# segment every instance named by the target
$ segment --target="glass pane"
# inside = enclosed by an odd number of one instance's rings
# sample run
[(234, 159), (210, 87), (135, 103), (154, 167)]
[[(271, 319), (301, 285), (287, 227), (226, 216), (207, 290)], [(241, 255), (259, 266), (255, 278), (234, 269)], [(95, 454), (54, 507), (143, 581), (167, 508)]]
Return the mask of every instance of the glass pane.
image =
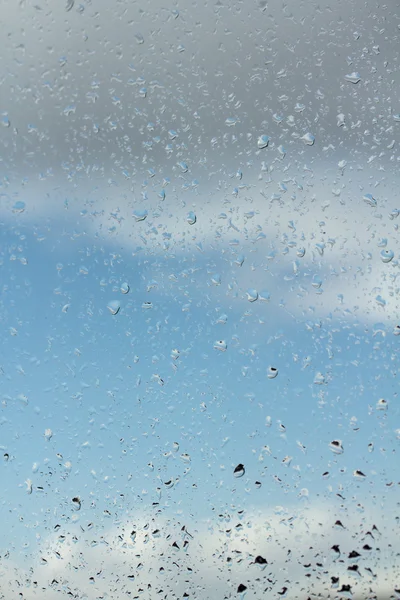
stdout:
[(400, 413), (398, 398), (399, 332), (399, 217), (398, 182), (400, 110), (398, 4), (356, 0), (313, 3), (271, 0), (192, 2), (3, 0), (1, 25), (1, 310), (1, 467), (0, 598), (47, 599), (198, 598), (400, 599), (398, 539)]

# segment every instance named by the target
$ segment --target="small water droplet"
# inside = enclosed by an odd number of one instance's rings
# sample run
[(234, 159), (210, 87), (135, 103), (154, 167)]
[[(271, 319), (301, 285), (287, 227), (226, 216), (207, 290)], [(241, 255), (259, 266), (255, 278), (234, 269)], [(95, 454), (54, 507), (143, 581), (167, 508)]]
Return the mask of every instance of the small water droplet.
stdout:
[(230, 127), (235, 125), (240, 120), (234, 117), (229, 117), (225, 120), (225, 124)]
[(394, 252), (393, 251), (388, 249), (383, 249), (380, 254), (382, 262), (384, 263), (388, 263), (391, 262), (394, 256)]
[(142, 34), (140, 33), (136, 33), (135, 36), (136, 42), (139, 44), (143, 44), (144, 42), (144, 38)]
[(299, 258), (305, 257), (304, 256), (306, 251), (304, 247), (301, 247), (297, 249), (296, 254)]
[(221, 275), (217, 273), (213, 275), (212, 274), (211, 281), (212, 283), (217, 286), (221, 285)]
[(381, 398), (382, 399), (379, 399), (376, 405), (377, 410), (386, 411), (388, 407), (388, 403), (385, 399)]
[(44, 433), (44, 437), (49, 441), (53, 436), (53, 433), (51, 429), (46, 429)]
[(4, 115), (1, 119), (1, 123), (3, 127), (8, 128), (9, 128), (11, 124), (9, 119), (8, 116)]
[(366, 475), (360, 470), (356, 470), (353, 472), (353, 476), (357, 479), (362, 480), (366, 478)]
[(377, 200), (369, 193), (368, 193), (363, 196), (363, 200), (370, 206), (372, 207), (376, 207), (377, 205)]
[(344, 76), (345, 80), (353, 84), (357, 84), (361, 79), (361, 77), (359, 73), (357, 72), (353, 72)]
[(130, 285), (129, 287), (128, 283), (125, 282), (121, 284), (120, 290), (122, 294), (128, 294), (130, 290)]
[(263, 134), (264, 135), (260, 135), (257, 140), (257, 145), (259, 149), (263, 149), (267, 147), (269, 143), (270, 139), (267, 135)]
[(117, 315), (120, 310), (121, 306), (119, 301), (117, 300), (113, 300), (108, 303), (107, 306), (108, 309), (112, 315)]
[(243, 464), (239, 463), (235, 468), (233, 473), (235, 478), (239, 478), (243, 476), (245, 473), (245, 468)]
[(294, 108), (295, 112), (300, 113), (304, 111), (306, 107), (305, 106), (305, 105), (300, 103), (296, 103), (295, 107)]

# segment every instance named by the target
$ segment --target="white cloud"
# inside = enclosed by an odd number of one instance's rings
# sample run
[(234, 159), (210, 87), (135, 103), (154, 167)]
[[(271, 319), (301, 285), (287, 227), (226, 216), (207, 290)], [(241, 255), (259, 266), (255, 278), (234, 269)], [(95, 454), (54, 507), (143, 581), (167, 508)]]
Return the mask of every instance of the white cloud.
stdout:
[[(21, 592), (26, 600), (40, 597), (46, 600), (56, 597), (56, 590), (70, 591), (81, 599), (122, 598), (129, 590), (134, 598), (140, 588), (145, 591), (138, 596), (145, 598), (182, 596), (185, 591), (192, 597), (204, 598), (236, 596), (237, 587), (241, 582), (248, 587), (248, 598), (259, 598), (270, 585), (274, 597), (286, 585), (289, 598), (303, 598), (321, 593), (325, 597), (336, 598), (337, 591), (331, 588), (331, 576), (340, 576), (340, 585), (351, 584), (355, 598), (366, 598), (370, 588), (381, 598), (389, 597), (395, 587), (399, 574), (396, 570), (396, 533), (385, 518), (384, 511), (377, 512), (373, 505), (360, 514), (353, 507), (338, 509), (328, 503), (292, 509), (288, 507), (262, 511), (247, 510), (241, 516), (236, 510), (210, 523), (198, 523), (194, 520), (176, 517), (170, 519), (162, 515), (148, 520), (143, 513), (107, 528), (104, 523), (90, 530), (79, 521), (44, 539), (31, 563), (17, 564), (13, 555), (1, 565), (2, 594)], [(352, 563), (347, 554), (354, 550), (361, 554), (358, 563), (361, 577), (352, 576), (346, 568)], [(259, 554), (269, 562), (263, 571), (253, 562)], [(331, 546), (340, 545), (342, 563), (331, 553)], [(346, 529), (340, 530), (333, 526), (339, 518)], [(134, 527), (138, 532), (133, 543), (130, 534)], [(372, 549), (370, 553), (361, 548), (368, 543)], [(43, 556), (47, 561), (46, 566), (39, 564)], [(59, 535), (65, 535), (65, 541), (60, 542)], [(180, 547), (174, 550), (174, 541)], [(189, 544), (184, 551), (184, 541)]]

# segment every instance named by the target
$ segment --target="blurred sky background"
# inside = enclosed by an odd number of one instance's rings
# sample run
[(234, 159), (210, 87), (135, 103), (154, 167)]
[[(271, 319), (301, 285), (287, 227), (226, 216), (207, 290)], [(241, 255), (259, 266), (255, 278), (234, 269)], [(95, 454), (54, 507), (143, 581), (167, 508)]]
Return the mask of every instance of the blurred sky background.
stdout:
[[(398, 148), (400, 123), (399, 12), (396, 2), (232, 2), (64, 2), (3, 0), (0, 28), (3, 45), (0, 57), (1, 165), (1, 360), (2, 399), (0, 419), (2, 528), (0, 534), (1, 598), (57, 598), (67, 594), (80, 598), (234, 598), (243, 583), (248, 598), (399, 598), (398, 513), (400, 420), (398, 400), (399, 252)], [(341, 455), (331, 451), (334, 439), (344, 446)], [(269, 561), (262, 571), (254, 561), (258, 555)], [(233, 475), (237, 465), (245, 465), (242, 477)], [(341, 556), (330, 549), (339, 544)]]

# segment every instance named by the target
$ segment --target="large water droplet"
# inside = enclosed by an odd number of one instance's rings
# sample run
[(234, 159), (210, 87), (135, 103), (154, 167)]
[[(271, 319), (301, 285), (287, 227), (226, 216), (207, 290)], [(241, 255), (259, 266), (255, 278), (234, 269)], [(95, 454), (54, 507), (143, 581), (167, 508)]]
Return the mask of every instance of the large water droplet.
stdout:
[(187, 219), (186, 217), (187, 222), (189, 225), (193, 225), (195, 224), (197, 219), (196, 214), (192, 211), (190, 211), (187, 215)]
[(79, 497), (77, 496), (73, 498), (72, 499), (72, 505), (74, 510), (79, 511), (81, 508), (81, 501)]
[(278, 370), (276, 367), (270, 366), (268, 369), (267, 373), (267, 377), (270, 379), (272, 379), (276, 378), (278, 374)]
[(16, 201), (18, 202), (15, 202), (12, 208), (12, 211), (15, 213), (23, 213), (25, 210), (26, 206), (25, 202), (21, 201)]
[(223, 352), (227, 350), (227, 344), (225, 340), (218, 340), (214, 342), (214, 349), (218, 350)]
[(144, 221), (147, 217), (148, 215), (148, 211), (146, 210), (134, 210), (132, 214), (136, 222)]
[(243, 464), (239, 463), (235, 468), (233, 473), (234, 475), (234, 477), (238, 478), (242, 477), (245, 473), (245, 468)]
[(388, 249), (383, 249), (380, 254), (382, 262), (387, 263), (391, 262), (394, 256), (394, 252), (393, 251)]
[(344, 450), (341, 440), (332, 440), (334, 441), (330, 442), (330, 448), (333, 453), (338, 455), (343, 454)]
[(111, 300), (107, 305), (107, 307), (111, 314), (114, 315), (118, 314), (119, 311), (121, 306), (119, 301), (117, 300)]
[(305, 144), (310, 146), (314, 145), (315, 141), (315, 137), (314, 135), (310, 133), (307, 133), (300, 138), (304, 143)]
[(267, 135), (263, 134), (264, 135), (260, 135), (257, 140), (257, 145), (259, 149), (263, 149), (267, 147), (269, 143), (270, 138)]
[(248, 289), (246, 293), (247, 297), (247, 300), (250, 302), (255, 302), (258, 298), (258, 292), (254, 289)]
[(357, 72), (353, 72), (344, 76), (346, 81), (351, 83), (356, 84), (361, 80), (361, 77), (359, 73)]
[(388, 403), (385, 399), (381, 398), (382, 399), (379, 399), (376, 406), (377, 410), (386, 411), (388, 407)]

